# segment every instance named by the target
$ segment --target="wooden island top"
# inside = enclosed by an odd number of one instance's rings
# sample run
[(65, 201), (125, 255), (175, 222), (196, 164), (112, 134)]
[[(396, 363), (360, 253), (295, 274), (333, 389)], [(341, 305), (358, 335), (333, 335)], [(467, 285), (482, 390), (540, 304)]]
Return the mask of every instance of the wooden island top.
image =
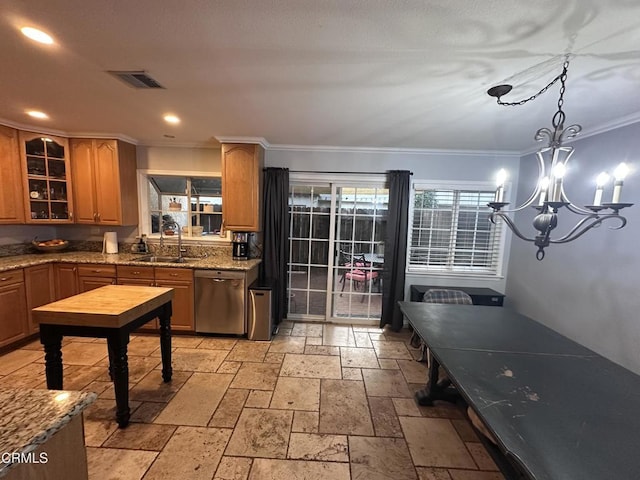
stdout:
[(38, 324), (73, 325), (78, 325), (98, 327), (120, 327), (136, 319), (145, 313), (154, 309), (172, 300), (173, 294), (173, 288), (141, 286), (108, 285), (32, 309), (34, 319)]

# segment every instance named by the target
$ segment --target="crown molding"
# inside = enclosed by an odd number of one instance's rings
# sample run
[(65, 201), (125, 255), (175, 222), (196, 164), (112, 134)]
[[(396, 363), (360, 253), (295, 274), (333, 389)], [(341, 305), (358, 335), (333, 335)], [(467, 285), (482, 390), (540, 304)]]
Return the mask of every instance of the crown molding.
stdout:
[(271, 146), (267, 140), (263, 137), (255, 137), (233, 136), (215, 136), (214, 138), (221, 143), (230, 143), (253, 144), (257, 144), (261, 145), (265, 149), (270, 149)]
[[(597, 126), (590, 129), (584, 129), (575, 137), (567, 140), (562, 144), (569, 144), (577, 142), (583, 139), (591, 137), (638, 123), (640, 123), (640, 113), (634, 113)], [(519, 156), (524, 156), (532, 154), (538, 151), (541, 147), (532, 147), (521, 152)]]
[(583, 130), (579, 136), (570, 141), (576, 141), (583, 138), (586, 138), (617, 129), (625, 127), (640, 122), (640, 113), (634, 113), (597, 126), (589, 129)]
[(52, 135), (55, 136), (69, 137), (68, 133), (64, 131), (51, 128), (41, 125), (32, 125), (15, 122), (4, 118), (0, 118), (0, 124), (12, 128), (25, 131)]
[(115, 139), (119, 140), (136, 145), (140, 145), (139, 144), (138, 140), (123, 134), (112, 134), (84, 132), (69, 132), (65, 135), (71, 138), (80, 138), (103, 139)]
[(155, 142), (142, 142), (137, 145), (143, 147), (152, 147), (169, 148), (196, 148), (205, 149), (220, 150), (221, 146), (217, 143), (211, 142), (165, 142), (161, 141)]
[(334, 153), (358, 153), (395, 154), (413, 154), (417, 155), (432, 154), (436, 154), (442, 156), (491, 156), (500, 157), (507, 156), (512, 157), (521, 155), (519, 151), (470, 150), (455, 150), (441, 149), (419, 148), (370, 147), (321, 146), (296, 145), (282, 144), (271, 144), (268, 149), (270, 151), (296, 151)]
[(138, 145), (139, 142), (135, 139), (122, 134), (112, 134), (84, 132), (72, 132), (49, 128), (50, 127), (39, 125), (26, 124), (15, 122), (0, 117), (0, 124), (20, 130), (70, 138), (82, 138), (105, 139), (115, 139)]

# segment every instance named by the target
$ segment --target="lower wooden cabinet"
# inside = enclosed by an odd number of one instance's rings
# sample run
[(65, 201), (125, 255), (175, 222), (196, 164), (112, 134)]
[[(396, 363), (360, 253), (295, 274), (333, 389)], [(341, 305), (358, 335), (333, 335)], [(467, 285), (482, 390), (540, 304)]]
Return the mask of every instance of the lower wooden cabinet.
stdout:
[[(194, 331), (195, 327), (194, 318), (194, 294), (193, 269), (162, 267), (117, 266), (117, 283), (121, 285), (145, 285), (170, 288), (174, 288), (174, 296), (172, 302), (172, 310), (171, 325), (173, 331)], [(159, 328), (158, 321), (154, 320), (153, 322), (149, 322), (138, 330), (144, 332), (155, 331)]]
[(35, 266), (24, 268), (27, 309), (28, 315), (29, 335), (39, 331), (39, 326), (32, 319), (32, 309), (52, 302), (56, 299), (55, 294), (55, 285), (53, 271), (53, 266), (49, 264)]
[(0, 347), (8, 345), (25, 337), (29, 334), (26, 295), (23, 269), (0, 273)]
[(79, 293), (85, 292), (97, 288), (107, 285), (111, 285), (116, 284), (116, 265), (78, 265), (77, 268)]
[(194, 316), (194, 291), (193, 270), (189, 269), (163, 268), (157, 267), (155, 270), (155, 285), (159, 287), (174, 288), (174, 296), (172, 302), (172, 311), (171, 324), (172, 330), (181, 331), (194, 331), (195, 327)]
[[(32, 322), (31, 310), (39, 306), (109, 284), (165, 287), (174, 289), (171, 324), (173, 331), (195, 331), (194, 312), (194, 278), (192, 269), (182, 268), (86, 264), (56, 263), (28, 267), (0, 273), (0, 347), (7, 346), (39, 331), (38, 325)], [(146, 324), (140, 331), (153, 332), (159, 330), (158, 320)]]
[[(117, 284), (120, 285), (145, 286), (154, 286), (155, 281), (154, 274), (154, 267), (120, 266), (119, 264), (116, 269), (117, 275)], [(143, 332), (153, 332), (157, 331), (159, 327), (158, 320), (156, 319), (145, 324), (136, 331)]]
[(77, 273), (77, 267), (75, 264), (59, 263), (54, 265), (55, 299), (58, 300), (72, 296), (79, 293), (79, 289)]

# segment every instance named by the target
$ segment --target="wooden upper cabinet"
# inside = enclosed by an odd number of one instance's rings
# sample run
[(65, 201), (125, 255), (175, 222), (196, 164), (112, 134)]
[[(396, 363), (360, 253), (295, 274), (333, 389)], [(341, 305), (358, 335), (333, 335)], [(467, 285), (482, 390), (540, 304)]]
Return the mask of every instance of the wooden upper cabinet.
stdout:
[(222, 175), (223, 219), (225, 228), (232, 231), (260, 231), (261, 227), (262, 184), (262, 171), (264, 160), (264, 149), (258, 144), (222, 144)]
[(94, 141), (90, 139), (73, 139), (70, 143), (71, 150), (72, 174), (76, 207), (75, 210), (75, 219), (76, 223), (96, 223), (95, 210), (95, 185), (94, 176), (93, 145)]
[(73, 195), (69, 161), (68, 156), (68, 142), (66, 138), (58, 137), (37, 133), (20, 131), (19, 134), (23, 176), (23, 189), (26, 223), (73, 223)]
[(0, 224), (11, 224), (24, 223), (24, 204), (19, 143), (17, 130), (0, 125)]
[(137, 183), (136, 178), (136, 146), (117, 140), (89, 139), (71, 139), (71, 162), (73, 175), (75, 200), (77, 205), (76, 223), (111, 225), (134, 225), (138, 223)]

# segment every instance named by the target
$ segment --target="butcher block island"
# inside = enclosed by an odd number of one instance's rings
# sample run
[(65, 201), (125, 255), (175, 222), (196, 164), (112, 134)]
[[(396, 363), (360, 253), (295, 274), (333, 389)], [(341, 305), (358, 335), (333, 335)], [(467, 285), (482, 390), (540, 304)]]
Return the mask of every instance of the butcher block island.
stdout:
[(171, 323), (173, 288), (118, 285), (108, 285), (32, 309), (34, 321), (38, 323), (40, 328), (40, 339), (45, 351), (45, 368), (47, 388), (55, 390), (63, 390), (63, 361), (61, 349), (63, 335), (106, 338), (109, 358), (109, 372), (114, 384), (116, 403), (116, 419), (121, 429), (128, 425), (130, 414), (128, 399), (128, 369), (127, 348), (131, 332), (148, 322), (158, 318), (160, 326), (160, 342), (162, 362), (162, 377), (165, 382), (170, 382), (172, 374), (171, 361)]

